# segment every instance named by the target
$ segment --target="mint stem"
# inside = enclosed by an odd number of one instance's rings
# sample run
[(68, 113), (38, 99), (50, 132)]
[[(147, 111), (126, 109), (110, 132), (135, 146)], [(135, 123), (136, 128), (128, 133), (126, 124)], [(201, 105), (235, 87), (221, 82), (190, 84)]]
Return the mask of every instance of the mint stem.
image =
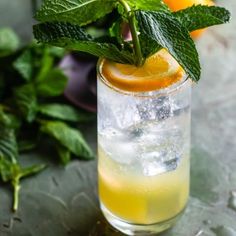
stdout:
[(136, 19), (134, 13), (131, 9), (128, 3), (124, 0), (119, 0), (119, 1), (123, 6), (128, 16), (129, 26), (131, 31), (132, 39), (134, 47), (135, 56), (136, 60), (135, 64), (137, 65), (135, 66), (142, 66), (143, 64), (143, 60), (141, 48), (137, 30), (136, 23), (135, 24)]
[(16, 212), (18, 208), (19, 202), (19, 193), (20, 189), (19, 178), (17, 178), (12, 181), (12, 185), (14, 190), (13, 203), (13, 211)]

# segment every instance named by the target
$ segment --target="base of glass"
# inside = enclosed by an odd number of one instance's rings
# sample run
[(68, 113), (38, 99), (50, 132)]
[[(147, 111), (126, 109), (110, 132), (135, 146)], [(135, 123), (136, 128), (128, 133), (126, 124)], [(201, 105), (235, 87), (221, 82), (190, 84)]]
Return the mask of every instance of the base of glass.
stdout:
[(143, 235), (141, 236), (148, 235), (152, 235), (165, 231), (170, 228), (176, 223), (183, 213), (185, 209), (183, 210), (177, 215), (172, 218), (165, 221), (160, 222), (146, 225), (144, 224), (134, 224), (124, 221), (121, 219), (115, 216), (102, 204), (101, 205), (101, 209), (105, 217), (110, 224), (115, 228), (125, 234), (130, 235)]

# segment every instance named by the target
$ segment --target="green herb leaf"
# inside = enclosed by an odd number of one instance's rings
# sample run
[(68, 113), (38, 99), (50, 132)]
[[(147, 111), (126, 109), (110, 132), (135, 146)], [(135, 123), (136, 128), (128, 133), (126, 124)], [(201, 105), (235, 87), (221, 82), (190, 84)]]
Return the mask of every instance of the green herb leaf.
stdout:
[(89, 26), (87, 27), (86, 28), (86, 32), (93, 37), (95, 37), (95, 38), (107, 36), (107, 32), (103, 29), (96, 28), (93, 26)]
[(52, 47), (47, 47), (49, 52), (49, 53), (52, 57), (61, 58), (65, 55), (65, 49), (58, 47), (50, 46)]
[(16, 104), (21, 114), (28, 122), (32, 122), (35, 118), (37, 110), (37, 100), (36, 93), (35, 89), (33, 85), (29, 83), (21, 86), (14, 89), (14, 96)]
[(32, 77), (33, 69), (32, 60), (32, 56), (30, 50), (25, 50), (22, 55), (21, 54), (13, 64), (13, 67), (17, 70), (24, 80), (25, 79), (26, 81), (30, 81)]
[[(176, 59), (193, 81), (198, 81), (200, 78), (200, 64), (197, 51), (193, 41), (190, 36), (186, 28), (174, 17), (171, 14), (163, 12), (145, 11), (136, 11), (136, 18), (137, 18), (140, 31), (140, 41), (145, 43), (150, 42), (150, 45), (154, 45), (155, 42), (158, 48), (160, 46), (167, 49), (172, 56)], [(149, 49), (153, 52), (153, 49)], [(145, 48), (147, 51), (148, 47)], [(148, 54), (147, 52), (144, 54)]]
[(15, 163), (18, 155), (18, 148), (15, 133), (16, 132), (12, 129), (5, 128), (1, 127), (0, 138), (0, 158), (6, 158), (12, 162)]
[(31, 167), (21, 168), (21, 170), (18, 175), (20, 178), (24, 178), (30, 176), (30, 175), (34, 175), (42, 171), (46, 168), (46, 165), (44, 164), (36, 164), (38, 165), (29, 166)]
[(62, 104), (44, 104), (46, 105), (41, 105), (38, 107), (38, 111), (42, 114), (49, 117), (56, 119), (73, 122), (85, 122), (90, 120), (95, 117), (90, 113), (79, 111), (73, 107), (68, 105)]
[(0, 156), (0, 176), (3, 182), (7, 182), (11, 180), (12, 174), (12, 173), (11, 169), (13, 165), (17, 165), (15, 164), (14, 164), (10, 161)]
[(64, 123), (63, 122), (55, 121), (48, 121), (42, 123), (41, 130), (42, 132), (47, 134), (53, 138), (55, 138), (62, 146), (66, 148), (72, 153), (77, 156), (78, 156), (82, 157), (86, 159), (90, 159), (94, 157), (94, 155), (92, 151), (84, 139), (81, 133), (76, 129), (70, 127)]
[(39, 24), (34, 26), (34, 36), (38, 41), (56, 46), (63, 47), (67, 49), (80, 51), (89, 53), (98, 57), (104, 57), (117, 62), (123, 63), (134, 64), (133, 54), (128, 51), (119, 49), (115, 44), (108, 42), (99, 41), (99, 39), (94, 39), (84, 31), (81, 27), (67, 23), (45, 23)]
[(14, 163), (15, 163), (18, 155), (18, 149), (15, 132), (14, 128), (18, 127), (19, 124), (16, 125), (17, 121), (18, 122), (14, 116), (4, 113), (4, 112), (0, 106), (0, 158), (6, 158)]
[(68, 80), (64, 73), (60, 69), (56, 68), (51, 70), (45, 78), (41, 77), (40, 80), (41, 81), (36, 84), (36, 90), (38, 95), (41, 96), (46, 97), (50, 97), (57, 96), (62, 94), (64, 90)]
[(6, 114), (5, 113), (2, 106), (1, 105), (0, 103), (0, 128), (4, 127), (8, 127), (9, 125), (10, 123), (11, 125), (11, 120), (9, 116)]
[(61, 161), (63, 165), (67, 165), (70, 162), (71, 158), (71, 154), (69, 150), (60, 144), (56, 144), (56, 149)]
[(52, 69), (54, 61), (54, 59), (50, 54), (49, 49), (48, 51), (48, 47), (44, 48), (43, 47), (43, 52), (42, 57), (40, 61), (40, 68), (38, 73), (35, 79), (36, 83), (39, 83), (41, 81), (45, 80), (45, 79), (50, 72), (51, 68)]
[(195, 30), (200, 29), (211, 26), (225, 23), (229, 21), (230, 17), (230, 12), (224, 8), (213, 6), (194, 5), (194, 6), (173, 13), (175, 17), (177, 17), (183, 26), (184, 25), (190, 32)]
[(145, 38), (142, 34), (140, 37), (140, 41), (142, 52), (143, 57), (146, 58), (147, 58), (159, 51), (159, 50), (163, 48), (162, 46), (157, 43), (157, 42), (152, 39), (148, 38), (147, 37), (145, 41)]
[(8, 28), (1, 28), (0, 31), (0, 57), (2, 57), (7, 56), (11, 54), (17, 50), (19, 46), (19, 39), (15, 32)]
[(161, 11), (165, 11), (169, 12), (169, 9), (167, 5), (161, 0), (127, 0), (127, 2), (131, 4), (135, 9), (144, 10)]
[(28, 140), (24, 139), (26, 140), (18, 140), (19, 151), (20, 153), (23, 152), (29, 151), (35, 149), (37, 145), (37, 141), (35, 140)]
[(116, 5), (116, 1), (112, 0), (105, 0), (107, 1), (101, 0), (45, 0), (42, 8), (38, 11), (36, 15), (36, 19), (43, 22), (48, 21), (46, 22), (53, 21), (61, 21), (78, 24), (79, 25), (85, 25), (94, 21), (104, 16), (112, 11)]
[[(1, 107), (1, 103), (0, 105), (0, 129), (3, 128), (13, 129), (16, 130), (20, 127), (21, 123), (20, 119), (16, 116), (12, 114), (4, 112), (3, 108)], [(8, 107), (5, 108), (8, 109)]]
[(109, 34), (111, 37), (115, 37), (120, 44), (122, 44), (124, 41), (122, 33), (122, 26), (123, 22), (122, 18), (120, 18), (116, 21), (115, 21), (109, 29)]

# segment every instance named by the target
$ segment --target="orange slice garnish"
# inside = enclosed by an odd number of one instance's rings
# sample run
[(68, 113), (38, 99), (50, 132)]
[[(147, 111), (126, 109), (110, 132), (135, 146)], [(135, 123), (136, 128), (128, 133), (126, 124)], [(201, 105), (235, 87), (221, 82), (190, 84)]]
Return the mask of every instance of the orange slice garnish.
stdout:
[(102, 64), (102, 68), (101, 71), (103, 76), (114, 86), (122, 90), (133, 92), (143, 92), (156, 90), (166, 88), (182, 79), (184, 75), (184, 72), (182, 68), (174, 58), (169, 54), (167, 50), (163, 49), (158, 52), (152, 56), (147, 59), (145, 63), (142, 67), (137, 67), (133, 65), (123, 64), (118, 63), (110, 61), (105, 59)]

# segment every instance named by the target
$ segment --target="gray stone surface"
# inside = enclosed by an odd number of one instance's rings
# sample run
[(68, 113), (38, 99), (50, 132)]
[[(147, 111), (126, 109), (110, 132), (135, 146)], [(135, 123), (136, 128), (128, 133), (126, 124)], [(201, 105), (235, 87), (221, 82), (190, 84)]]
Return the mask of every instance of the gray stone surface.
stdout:
[[(230, 9), (233, 16), (230, 24), (209, 29), (197, 43), (202, 63), (202, 78), (198, 85), (194, 85), (193, 94), (192, 129), (191, 198), (186, 212), (177, 225), (171, 230), (161, 235), (164, 236), (236, 236), (236, 211), (233, 205), (236, 200), (233, 193), (236, 189), (236, 80), (236, 0), (228, 0), (219, 2)], [(22, 187), (19, 211), (14, 214), (10, 212), (11, 202), (11, 191), (5, 186), (0, 186), (0, 236), (64, 236), (68, 235), (79, 236), (102, 236), (123, 235), (110, 228), (103, 219), (98, 207), (96, 188), (97, 183), (96, 174), (96, 161), (88, 162), (83, 162), (75, 160), (65, 168), (56, 166), (53, 162), (49, 162), (49, 168), (41, 174), (31, 179), (27, 179), (22, 182)], [(25, 40), (30, 38), (32, 20), (30, 15), (31, 9), (29, 0), (20, 0), (14, 1), (0, 0), (0, 25), (13, 25)], [(29, 164), (55, 158), (49, 154), (43, 155), (30, 154), (22, 158), (24, 164)], [(96, 147), (96, 124), (83, 127), (84, 132), (95, 151)]]

